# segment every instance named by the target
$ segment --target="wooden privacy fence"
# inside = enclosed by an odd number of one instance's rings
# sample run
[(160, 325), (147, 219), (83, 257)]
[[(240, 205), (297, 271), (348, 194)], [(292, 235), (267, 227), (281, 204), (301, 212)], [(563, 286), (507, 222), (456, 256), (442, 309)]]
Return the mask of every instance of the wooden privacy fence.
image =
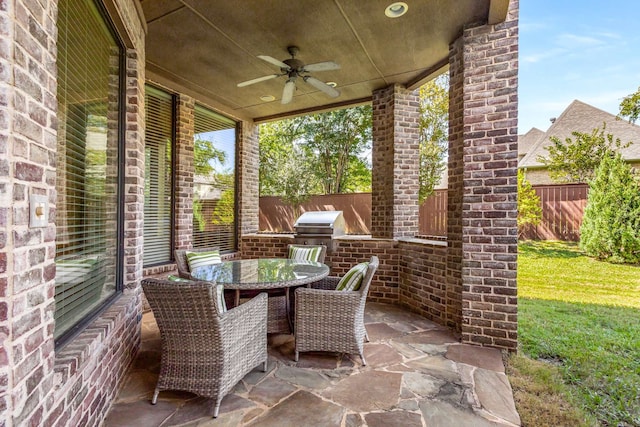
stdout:
[(542, 211), (542, 222), (536, 227), (529, 227), (521, 236), (531, 239), (548, 240), (579, 241), (579, 234), (585, 206), (587, 201), (588, 184), (564, 184), (562, 185), (541, 185), (533, 187), (541, 201)]
[[(260, 198), (260, 231), (281, 233), (294, 232), (293, 225), (302, 212), (322, 210), (343, 210), (347, 234), (370, 234), (371, 218), (371, 193), (355, 193), (318, 196), (313, 196), (296, 211), (290, 206), (283, 203), (279, 197), (268, 196)], [(531, 227), (523, 232), (523, 237), (531, 239), (575, 241), (579, 240), (579, 231), (587, 198), (588, 184), (556, 185), (533, 186), (540, 199), (543, 211), (541, 224), (536, 227)], [(447, 190), (437, 190), (420, 206), (418, 235), (423, 236), (446, 237), (447, 225)]]
[(291, 206), (284, 204), (278, 196), (264, 196), (259, 199), (259, 231), (282, 233), (294, 231), (293, 225), (302, 212), (317, 211), (342, 210), (345, 222), (345, 233), (350, 234), (370, 234), (371, 220), (371, 193), (351, 193), (349, 194), (340, 194), (316, 196), (312, 196), (308, 202), (302, 204), (298, 210), (294, 210)]
[(419, 209), (419, 235), (424, 236), (430, 236), (445, 237), (447, 233), (447, 189), (441, 190), (434, 190), (434, 193), (424, 200)]

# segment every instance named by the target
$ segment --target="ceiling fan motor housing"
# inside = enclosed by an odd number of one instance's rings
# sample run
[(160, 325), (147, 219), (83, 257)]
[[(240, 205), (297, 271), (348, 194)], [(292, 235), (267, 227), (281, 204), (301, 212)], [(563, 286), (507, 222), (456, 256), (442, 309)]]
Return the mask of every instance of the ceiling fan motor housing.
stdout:
[(285, 69), (281, 68), (282, 72), (287, 72), (291, 70), (292, 71), (300, 72), (304, 66), (303, 62), (297, 59), (293, 58), (289, 59), (287, 59), (282, 61), (290, 67), (290, 70)]

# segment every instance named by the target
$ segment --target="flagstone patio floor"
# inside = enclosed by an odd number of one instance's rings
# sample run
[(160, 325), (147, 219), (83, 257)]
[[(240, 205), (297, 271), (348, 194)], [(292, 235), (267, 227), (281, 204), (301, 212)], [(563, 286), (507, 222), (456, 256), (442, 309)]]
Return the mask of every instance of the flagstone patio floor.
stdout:
[(435, 427), (440, 426), (520, 426), (520, 421), (499, 350), (462, 344), (449, 330), (397, 306), (368, 303), (365, 320), (370, 342), (365, 344), (366, 367), (362, 365), (359, 356), (328, 353), (301, 353), (299, 362), (293, 362), (294, 339), (292, 335), (269, 335), (269, 359), (267, 372), (262, 372), (258, 367), (244, 377), (230, 394), (223, 399), (218, 419), (211, 418), (213, 402), (189, 393), (165, 391), (160, 393), (157, 405), (150, 404), (160, 366), (160, 336), (152, 313), (144, 313), (142, 323), (142, 339), (140, 351), (104, 423), (103, 427), (206, 426), (342, 426), (346, 427), (369, 426)]

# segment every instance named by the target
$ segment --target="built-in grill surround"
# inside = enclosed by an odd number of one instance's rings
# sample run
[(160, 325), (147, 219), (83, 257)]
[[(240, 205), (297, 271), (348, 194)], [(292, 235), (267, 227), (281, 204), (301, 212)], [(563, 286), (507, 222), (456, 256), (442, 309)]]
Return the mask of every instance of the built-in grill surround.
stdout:
[(294, 238), (295, 243), (300, 244), (325, 244), (330, 252), (334, 246), (333, 238), (345, 235), (345, 223), (342, 211), (310, 211), (302, 214), (294, 224), (295, 233)]

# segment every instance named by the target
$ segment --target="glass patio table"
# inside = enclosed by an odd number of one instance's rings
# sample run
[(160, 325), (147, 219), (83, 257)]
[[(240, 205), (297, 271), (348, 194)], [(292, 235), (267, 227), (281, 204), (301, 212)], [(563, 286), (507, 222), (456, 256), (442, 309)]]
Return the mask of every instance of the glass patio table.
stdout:
[(223, 284), (225, 289), (235, 289), (235, 307), (240, 304), (240, 291), (254, 290), (285, 289), (286, 299), (286, 314), (291, 324), (289, 291), (291, 287), (306, 285), (320, 280), (328, 275), (330, 270), (327, 265), (317, 262), (302, 260), (272, 258), (248, 259), (228, 261), (216, 264), (196, 268), (191, 271), (191, 275), (197, 280), (210, 281)]

